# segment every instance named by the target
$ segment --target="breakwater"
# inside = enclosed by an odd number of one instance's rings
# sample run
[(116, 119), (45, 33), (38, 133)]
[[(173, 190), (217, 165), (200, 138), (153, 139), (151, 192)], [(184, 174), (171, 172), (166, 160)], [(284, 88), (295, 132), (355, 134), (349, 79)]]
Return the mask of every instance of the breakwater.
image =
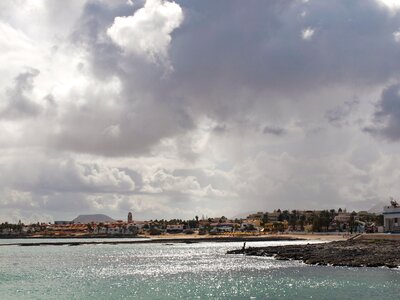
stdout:
[(307, 264), (316, 265), (328, 265), (339, 266), (360, 267), (364, 266), (369, 267), (378, 267), (383, 266), (393, 268), (400, 266), (400, 240), (374, 240), (352, 239), (354, 240), (341, 241), (319, 244), (294, 245), (261, 247), (251, 247), (228, 251), (227, 254), (244, 254), (250, 256), (272, 256), (279, 260), (300, 260)]

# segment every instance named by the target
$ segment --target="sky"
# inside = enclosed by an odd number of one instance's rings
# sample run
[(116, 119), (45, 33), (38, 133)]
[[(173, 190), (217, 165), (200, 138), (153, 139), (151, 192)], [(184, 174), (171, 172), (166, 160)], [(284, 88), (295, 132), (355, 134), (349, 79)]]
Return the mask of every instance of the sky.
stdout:
[(254, 211), (271, 211), (275, 209), (331, 209), (365, 210), (400, 194), (400, 2), (393, 0), (289, 0), (253, 1), (191, 0), (173, 1), (153, 0), (69, 0), (2, 0), (0, 8), (0, 222), (70, 220), (80, 214), (103, 213), (117, 219), (125, 218), (129, 210), (137, 220), (225, 216), (232, 217)]

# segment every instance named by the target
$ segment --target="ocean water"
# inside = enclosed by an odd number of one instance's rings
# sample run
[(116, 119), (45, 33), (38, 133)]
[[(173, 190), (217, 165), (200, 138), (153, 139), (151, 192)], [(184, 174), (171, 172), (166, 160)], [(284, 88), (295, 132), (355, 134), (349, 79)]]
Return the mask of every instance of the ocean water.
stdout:
[[(278, 261), (271, 258), (247, 257), (240, 255), (225, 255), (226, 251), (242, 247), (242, 243), (161, 244), (54, 246), (21, 247), (17, 246), (0, 246), (0, 299), (283, 299), (400, 299), (400, 270), (383, 268), (352, 268), (321, 266), (310, 266), (294, 261)], [(260, 246), (299, 243), (300, 242), (250, 242), (246, 246)]]

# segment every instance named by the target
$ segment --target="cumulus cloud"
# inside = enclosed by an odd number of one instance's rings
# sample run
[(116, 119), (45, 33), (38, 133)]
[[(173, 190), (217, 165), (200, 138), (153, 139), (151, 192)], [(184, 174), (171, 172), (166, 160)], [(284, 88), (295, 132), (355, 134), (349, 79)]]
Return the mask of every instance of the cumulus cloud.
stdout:
[(309, 27), (302, 30), (302, 39), (305, 40), (311, 40), (311, 39), (313, 36), (315, 32), (315, 30)]
[[(242, 1), (108, 1), (97, 0), (60, 2), (43, 0), (21, 5), (21, 1), (4, 1), (0, 3), (0, 45), (2, 49), (0, 77), (0, 190), (5, 191), (0, 198), (0, 210), (16, 216), (47, 215), (71, 219), (78, 213), (103, 212), (118, 218), (126, 217), (126, 210), (135, 209), (145, 218), (192, 217), (196, 215), (235, 215), (242, 211), (281, 208), (346, 206), (350, 209), (365, 209), (376, 200), (387, 197), (386, 191), (398, 192), (395, 182), (384, 174), (390, 164), (398, 166), (397, 156), (400, 127), (397, 109), (400, 68), (398, 35), (400, 24), (398, 8), (386, 1), (368, 0), (362, 1), (251, 1), (244, 6)], [(392, 142), (382, 144), (380, 137)]]
[(223, 190), (219, 190), (215, 188), (210, 184), (203, 186), (199, 183), (197, 176), (177, 176), (172, 174), (165, 169), (163, 170), (158, 170), (150, 175), (143, 178), (144, 185), (141, 191), (152, 194), (153, 193), (178, 193), (195, 197), (201, 197), (199, 198), (210, 197), (228, 197), (237, 196), (231, 191)]
[(3, 108), (0, 112), (0, 117), (5, 118), (19, 118), (35, 116), (39, 114), (41, 110), (41, 106), (32, 99), (34, 97), (32, 93), (34, 87), (33, 84), (34, 78), (40, 74), (39, 70), (33, 69), (28, 69), (28, 70), (20, 74), (16, 77), (14, 82), (14, 86), (6, 91), (7, 100), (4, 104)]
[(386, 138), (391, 141), (396, 141), (400, 140), (400, 84), (393, 84), (383, 90), (381, 98), (377, 104), (377, 109), (374, 115), (373, 121), (374, 125), (365, 129), (368, 131), (380, 135)]
[(133, 16), (123, 17), (116, 17), (112, 26), (107, 29), (107, 33), (114, 43), (121, 47), (124, 51), (145, 57), (151, 61), (156, 62), (161, 62), (168, 65), (168, 49), (172, 39), (171, 35), (174, 30), (180, 26), (183, 20), (183, 13), (182, 9), (177, 3), (161, 0), (146, 0), (144, 7), (136, 11)]
[(400, 31), (397, 31), (393, 33), (394, 40), (398, 43), (400, 43)]
[(326, 117), (329, 123), (335, 126), (341, 126), (348, 125), (348, 121), (347, 120), (350, 115), (356, 110), (360, 102), (358, 99), (353, 99), (355, 100), (345, 101), (343, 104), (331, 109), (326, 112)]
[(378, 3), (384, 6), (392, 11), (396, 11), (396, 10), (400, 9), (400, 3), (396, 0), (376, 0)]
[[(135, 191), (135, 183), (132, 178), (121, 169), (92, 163), (79, 162), (72, 158), (63, 158), (59, 157), (51, 158), (45, 158), (43, 153), (33, 153), (30, 158), (24, 157), (20, 152), (18, 159), (3, 161), (2, 168), (5, 173), (2, 174), (2, 181), (15, 190), (28, 191), (35, 191), (40, 194), (63, 193), (61, 192), (76, 193), (86, 192), (101, 193), (123, 193)], [(5, 174), (13, 174), (13, 176), (5, 176)]]
[(280, 136), (286, 134), (286, 130), (284, 128), (278, 127), (273, 127), (267, 126), (263, 129), (263, 133), (267, 134), (271, 134), (273, 135)]

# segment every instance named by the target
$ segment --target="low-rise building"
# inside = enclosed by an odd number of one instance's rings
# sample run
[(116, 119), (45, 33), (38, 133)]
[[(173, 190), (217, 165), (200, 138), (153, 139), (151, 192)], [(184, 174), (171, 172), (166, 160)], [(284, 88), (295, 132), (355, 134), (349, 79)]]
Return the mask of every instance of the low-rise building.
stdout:
[(256, 212), (258, 213), (249, 214), (251, 215), (247, 216), (247, 220), (263, 220), (265, 213), (263, 212)]
[(251, 221), (244, 221), (246, 222), (242, 222), (240, 226), (240, 230), (245, 231), (256, 231), (259, 226), (260, 228), (260, 221), (258, 221), (257, 225), (255, 222)]
[(166, 227), (166, 231), (169, 233), (179, 233), (183, 231), (184, 229), (184, 225), (182, 224), (175, 224), (171, 225), (167, 225)]
[(350, 221), (351, 217), (351, 213), (344, 212), (340, 212), (339, 214), (334, 217), (334, 220), (340, 223), (348, 223)]
[(222, 232), (231, 232), (234, 230), (235, 224), (233, 223), (211, 223), (210, 225), (211, 229), (210, 231), (211, 233)]
[(54, 224), (57, 225), (65, 225), (74, 224), (74, 222), (72, 221), (54, 221)]
[(281, 214), (280, 212), (275, 210), (276, 211), (274, 211), (270, 213), (268, 213), (268, 221), (271, 222), (275, 222), (279, 221), (279, 217)]
[(397, 205), (397, 203), (395, 204), (390, 205), (392, 206), (385, 206), (383, 211), (384, 221), (384, 228), (385, 232), (400, 232), (400, 206)]

